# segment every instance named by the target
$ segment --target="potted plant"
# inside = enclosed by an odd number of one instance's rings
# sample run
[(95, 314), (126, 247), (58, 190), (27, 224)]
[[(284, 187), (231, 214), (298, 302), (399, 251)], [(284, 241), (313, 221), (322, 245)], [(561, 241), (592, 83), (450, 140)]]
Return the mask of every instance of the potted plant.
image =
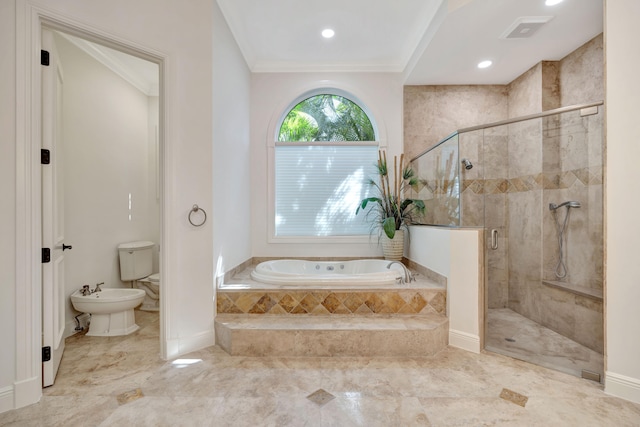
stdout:
[(374, 204), (367, 213), (367, 219), (371, 221), (372, 229), (377, 231), (382, 240), (385, 259), (401, 261), (403, 255), (404, 243), (404, 231), (413, 221), (417, 214), (424, 214), (425, 210), (424, 200), (405, 198), (405, 191), (409, 188), (417, 189), (419, 181), (412, 168), (404, 164), (404, 153), (400, 157), (400, 162), (394, 155), (394, 172), (393, 188), (390, 184), (389, 173), (385, 151), (379, 151), (379, 157), (377, 165), (378, 182), (371, 178), (368, 183), (376, 189), (378, 196), (363, 199), (356, 210), (356, 214), (365, 209), (370, 203)]

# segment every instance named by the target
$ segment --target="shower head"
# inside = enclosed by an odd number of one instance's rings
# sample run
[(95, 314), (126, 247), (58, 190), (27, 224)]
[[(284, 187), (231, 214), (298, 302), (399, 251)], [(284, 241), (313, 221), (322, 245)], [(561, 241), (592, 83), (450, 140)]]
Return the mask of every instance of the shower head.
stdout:
[(561, 205), (556, 205), (552, 203), (549, 204), (549, 209), (554, 211), (561, 207), (565, 206), (568, 208), (579, 208), (581, 207), (581, 203), (576, 201), (567, 201), (560, 204)]
[(469, 159), (463, 158), (461, 161), (461, 162), (464, 166), (466, 170), (469, 170), (473, 168), (473, 165)]

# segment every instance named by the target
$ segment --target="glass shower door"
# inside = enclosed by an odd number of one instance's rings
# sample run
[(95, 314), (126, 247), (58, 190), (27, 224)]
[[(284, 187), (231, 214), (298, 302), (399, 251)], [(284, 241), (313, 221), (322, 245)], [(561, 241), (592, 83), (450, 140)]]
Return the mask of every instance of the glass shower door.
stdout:
[[(485, 229), (485, 263), (486, 317), (485, 347), (490, 350), (576, 375), (602, 373), (602, 247), (602, 113), (589, 115), (577, 110), (570, 112), (482, 129), (482, 165), (473, 181), (482, 181), (482, 189), (466, 196), (463, 191), (463, 225), (483, 225)], [(482, 192), (483, 204), (483, 220), (471, 217), (476, 224), (467, 221), (465, 202), (468, 202)], [(566, 275), (560, 279), (555, 272), (561, 253), (567, 269)], [(550, 204), (560, 205), (565, 202), (573, 202), (555, 210), (549, 209)], [(566, 220), (564, 235), (558, 234)]]

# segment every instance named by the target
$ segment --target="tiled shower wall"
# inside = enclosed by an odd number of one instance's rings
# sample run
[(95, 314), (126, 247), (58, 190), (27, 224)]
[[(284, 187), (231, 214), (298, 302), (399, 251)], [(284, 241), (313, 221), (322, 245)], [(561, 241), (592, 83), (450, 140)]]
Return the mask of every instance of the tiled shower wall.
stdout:
[[(508, 176), (516, 191), (509, 191), (506, 196), (506, 236), (508, 240), (508, 274), (507, 307), (596, 351), (603, 352), (603, 332), (602, 301), (579, 295), (545, 285), (542, 280), (560, 281), (568, 284), (602, 291), (603, 279), (603, 241), (602, 152), (603, 142), (602, 121), (603, 113), (601, 107), (598, 115), (581, 117), (578, 111), (531, 121), (508, 125)], [(509, 101), (511, 115), (514, 110), (517, 115), (530, 114), (562, 106), (604, 100), (602, 70), (603, 70), (602, 37), (598, 37), (557, 63), (543, 62), (512, 83)], [(554, 273), (559, 256), (558, 232), (553, 213), (548, 208), (550, 203), (558, 204), (569, 200), (581, 201), (582, 209), (572, 209), (566, 233), (565, 257), (568, 273), (566, 278), (557, 278)], [(567, 211), (564, 207), (557, 211), (558, 220), (562, 222)]]
[[(565, 282), (602, 291), (603, 274), (602, 197), (602, 106), (598, 115), (580, 118), (578, 112), (459, 134), (460, 158), (468, 157), (475, 167), (461, 172), (461, 205), (463, 226), (484, 226), (487, 234), (485, 241), (490, 242), (491, 229), (498, 230), (498, 248), (486, 252), (489, 308), (508, 307), (601, 353), (603, 341), (602, 302), (544, 285), (542, 279), (558, 281), (553, 272), (558, 258), (557, 230), (548, 205), (569, 200), (581, 201), (582, 209), (572, 209), (566, 249), (568, 274)], [(601, 34), (559, 62), (540, 62), (507, 86), (469, 87), (413, 87), (405, 89), (405, 151), (416, 155), (456, 129), (536, 113), (563, 106), (603, 100), (603, 42)], [(442, 132), (437, 122), (457, 124)], [(564, 208), (558, 211), (560, 221), (566, 212)], [(449, 97), (449, 103), (440, 100)]]
[(437, 143), (458, 129), (471, 126), (507, 119), (508, 109), (507, 97), (508, 89), (505, 85), (471, 85), (469, 86), (404, 86), (404, 149), (405, 157), (411, 159)]

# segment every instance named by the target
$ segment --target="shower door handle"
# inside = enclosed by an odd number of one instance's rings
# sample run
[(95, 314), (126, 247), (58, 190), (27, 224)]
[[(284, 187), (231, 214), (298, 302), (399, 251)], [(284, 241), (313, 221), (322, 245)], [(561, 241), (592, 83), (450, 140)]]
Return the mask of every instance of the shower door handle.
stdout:
[(491, 249), (493, 250), (497, 250), (498, 248), (498, 230), (496, 229), (492, 229), (491, 232)]

